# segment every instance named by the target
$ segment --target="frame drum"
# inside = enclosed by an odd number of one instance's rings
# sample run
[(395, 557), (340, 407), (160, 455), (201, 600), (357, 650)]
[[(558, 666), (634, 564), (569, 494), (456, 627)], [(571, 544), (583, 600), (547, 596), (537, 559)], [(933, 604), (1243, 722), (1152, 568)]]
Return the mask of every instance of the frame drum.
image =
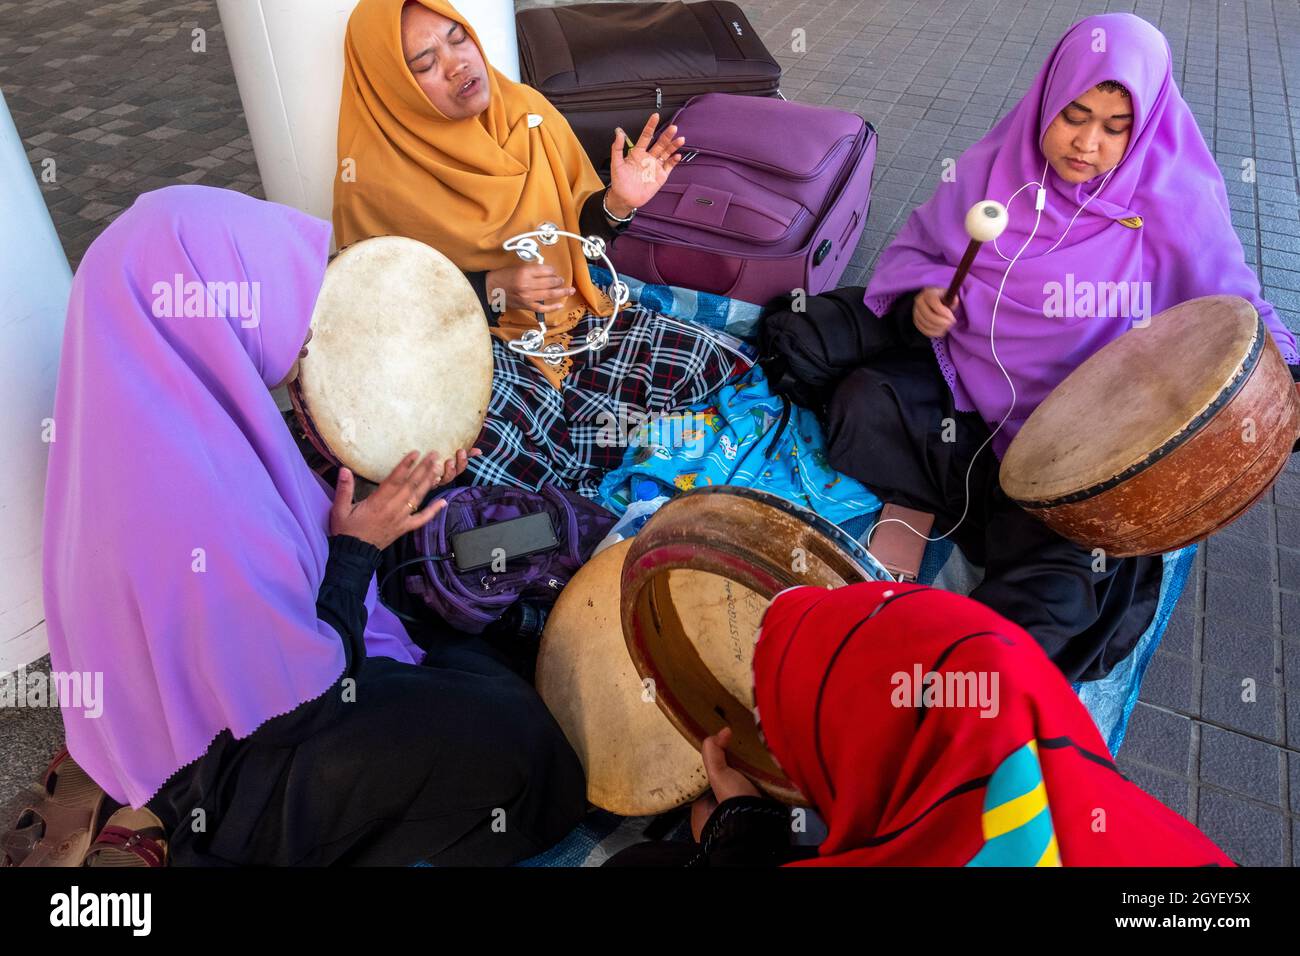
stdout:
[(764, 745), (754, 711), (752, 658), (762, 616), (775, 594), (800, 584), (831, 588), (872, 580), (892, 581), (890, 575), (865, 549), (841, 529), (812, 512), (768, 493), (735, 486), (710, 486), (683, 494), (659, 508), (632, 542), (622, 569), (621, 617), (626, 647), (638, 675), (651, 681), (656, 703), (679, 732), (698, 750), (704, 738), (729, 725), (733, 732), (727, 761), (772, 796), (793, 804), (804, 800)]
[(586, 772), (588, 801), (603, 809), (626, 817), (662, 813), (700, 796), (709, 786), (699, 753), (682, 737), (655, 704), (628, 656), (621, 629), (620, 580), (623, 562), (632, 541), (621, 541), (601, 552), (582, 567), (563, 590), (547, 621), (537, 660), (535, 685), (576, 752)]
[(999, 481), (1007, 495), (1060, 534), (1088, 549), (1100, 548), (1113, 557), (1164, 553), (1201, 540), (1236, 519), (1268, 490), (1284, 466), (1300, 429), (1300, 401), (1285, 362), (1252, 304), (1236, 296), (1208, 296), (1185, 302), (1152, 317), (1149, 327), (1134, 328), (1103, 347), (1071, 373), (1031, 414), (1004, 454)]
[(360, 241), (346, 248), (328, 265), (311, 321), (313, 336), (289, 394), (305, 434), (322, 455), (373, 482), (382, 482), (408, 451), (435, 452), (444, 458), (473, 445), (482, 428), (491, 391), (493, 363), (490, 332), (480, 301), (462, 272), (432, 247), (412, 239), (387, 236)]

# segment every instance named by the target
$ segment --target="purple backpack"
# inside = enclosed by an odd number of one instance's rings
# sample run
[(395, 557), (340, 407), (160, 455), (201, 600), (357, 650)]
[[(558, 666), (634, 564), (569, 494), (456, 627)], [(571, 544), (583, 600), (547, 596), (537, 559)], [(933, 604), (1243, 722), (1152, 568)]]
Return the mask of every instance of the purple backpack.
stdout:
[(849, 263), (865, 225), (877, 143), (874, 128), (853, 112), (780, 100), (710, 92), (693, 98), (672, 119), (686, 140), (681, 161), (655, 197), (640, 209), (630, 226), (609, 248), (617, 270), (650, 283), (675, 286), (761, 304), (801, 288), (810, 296), (835, 287)]
[[(520, 600), (548, 607), (616, 522), (616, 517), (604, 508), (574, 492), (546, 484), (537, 492), (502, 486), (472, 486), (451, 488), (437, 497), (448, 504), (433, 520), (415, 532), (417, 553), (431, 557), (404, 579), (407, 591), (418, 596), (450, 625), (464, 633), (479, 634)], [(507, 561), (506, 571), (498, 573), (487, 567), (471, 571), (458, 571), (453, 561), (436, 559), (451, 553), (451, 537), (461, 531), (541, 512), (549, 514), (560, 547)]]

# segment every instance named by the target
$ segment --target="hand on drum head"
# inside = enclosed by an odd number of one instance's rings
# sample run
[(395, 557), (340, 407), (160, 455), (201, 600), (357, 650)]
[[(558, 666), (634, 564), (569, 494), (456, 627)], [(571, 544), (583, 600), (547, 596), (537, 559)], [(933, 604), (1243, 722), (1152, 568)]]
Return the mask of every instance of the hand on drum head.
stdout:
[(487, 272), (486, 285), (489, 304), (496, 310), (499, 306), (503, 292), (505, 307), (525, 310), (543, 314), (561, 310), (567, 298), (575, 294), (576, 289), (568, 284), (552, 267), (544, 264), (526, 263)]
[(914, 324), (921, 333), (931, 338), (940, 338), (946, 335), (956, 320), (953, 310), (959, 303), (959, 298), (954, 299), (951, 307), (944, 305), (941, 299), (946, 290), (939, 287), (925, 287), (919, 291), (914, 300), (913, 313)]
[(732, 797), (745, 796), (760, 796), (759, 790), (741, 773), (729, 767), (726, 757), (726, 749), (730, 742), (732, 733), (728, 726), (702, 742), (702, 755), (711, 791), (695, 801), (692, 807), (691, 818), (692, 833), (697, 843), (701, 838), (703, 829), (709, 818), (719, 805)]
[(420, 510), (420, 505), (430, 490), (450, 482), (466, 470), (469, 458), (482, 455), (478, 448), (468, 452), (461, 450), (445, 462), (432, 452), (421, 460), (418, 452), (409, 452), (370, 496), (360, 503), (354, 503), (355, 478), (349, 469), (341, 467), (330, 515), (330, 535), (343, 534), (363, 540), (382, 550), (402, 535), (422, 527), (445, 507), (445, 501), (438, 501)]

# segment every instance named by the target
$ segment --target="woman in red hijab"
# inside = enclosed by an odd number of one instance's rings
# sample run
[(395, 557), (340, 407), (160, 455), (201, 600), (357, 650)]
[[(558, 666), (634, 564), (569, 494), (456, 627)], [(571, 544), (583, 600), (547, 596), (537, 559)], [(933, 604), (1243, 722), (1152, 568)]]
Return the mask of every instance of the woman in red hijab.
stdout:
[(704, 757), (715, 795), (694, 808), (700, 845), (676, 854), (665, 844), (641, 844), (614, 858), (620, 866), (669, 861), (690, 866), (792, 862), (796, 865), (1039, 866), (1160, 866), (1233, 865), (1196, 827), (1121, 776), (1087, 711), (1041, 648), (1026, 632), (978, 602), (954, 593), (913, 585), (869, 583), (834, 590), (802, 586), (779, 594), (766, 612), (754, 656), (755, 696), (761, 726), (772, 755), (827, 824), (828, 834), (812, 858), (790, 846), (791, 811), (764, 798), (724, 760), (727, 731), (705, 742)]

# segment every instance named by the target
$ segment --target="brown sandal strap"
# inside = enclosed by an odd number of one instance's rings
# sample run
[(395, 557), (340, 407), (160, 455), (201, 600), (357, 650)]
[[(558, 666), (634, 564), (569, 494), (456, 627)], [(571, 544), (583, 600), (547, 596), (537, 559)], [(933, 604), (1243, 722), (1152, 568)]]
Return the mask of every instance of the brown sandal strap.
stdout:
[(106, 825), (102, 830), (87, 854), (87, 863), (99, 851), (107, 849), (118, 849), (130, 852), (151, 867), (161, 867), (165, 864), (166, 850), (160, 841), (165, 838), (165, 832), (160, 827), (150, 827), (139, 830), (134, 830), (114, 825)]

